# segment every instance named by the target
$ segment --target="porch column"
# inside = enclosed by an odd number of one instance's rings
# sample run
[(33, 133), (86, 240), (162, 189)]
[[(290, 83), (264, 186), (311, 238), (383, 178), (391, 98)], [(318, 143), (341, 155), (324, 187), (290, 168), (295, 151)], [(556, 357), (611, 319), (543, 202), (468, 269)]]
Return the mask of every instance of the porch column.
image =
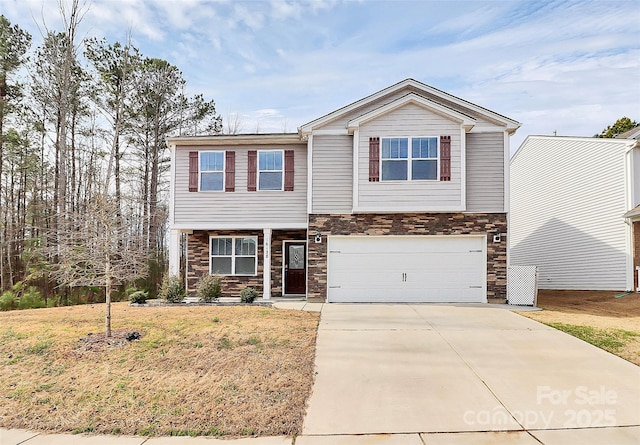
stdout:
[(180, 230), (171, 229), (169, 235), (169, 269), (168, 271), (170, 276), (176, 276), (179, 274), (180, 264)]
[(263, 229), (264, 238), (263, 253), (263, 299), (268, 300), (271, 296), (271, 249), (272, 229)]

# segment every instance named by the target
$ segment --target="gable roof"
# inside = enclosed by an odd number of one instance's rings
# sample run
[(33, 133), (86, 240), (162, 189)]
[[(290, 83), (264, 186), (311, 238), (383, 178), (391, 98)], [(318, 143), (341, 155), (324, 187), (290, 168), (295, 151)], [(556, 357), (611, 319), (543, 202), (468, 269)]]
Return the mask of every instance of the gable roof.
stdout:
[[(341, 117), (379, 99), (404, 89), (412, 87), (419, 92), (423, 92), (424, 94), (433, 98), (440, 99), (445, 103), (449, 103), (471, 111), (488, 119), (504, 125), (510, 134), (514, 133), (521, 125), (519, 122), (467, 101), (413, 79), (409, 78), (404, 80), (332, 112), (301, 126), (298, 130), (301, 135), (308, 135), (316, 128)], [(438, 100), (429, 99), (432, 103)]]
[(623, 133), (616, 136), (617, 139), (636, 139), (640, 138), (640, 126), (637, 126)]
[(476, 119), (470, 116), (446, 106), (440, 104), (414, 93), (410, 93), (391, 102), (381, 106), (360, 116), (349, 121), (347, 127), (350, 134), (362, 124), (388, 113), (408, 104), (414, 104), (432, 111), (447, 118), (457, 121), (464, 127), (466, 131), (470, 130), (476, 123)]

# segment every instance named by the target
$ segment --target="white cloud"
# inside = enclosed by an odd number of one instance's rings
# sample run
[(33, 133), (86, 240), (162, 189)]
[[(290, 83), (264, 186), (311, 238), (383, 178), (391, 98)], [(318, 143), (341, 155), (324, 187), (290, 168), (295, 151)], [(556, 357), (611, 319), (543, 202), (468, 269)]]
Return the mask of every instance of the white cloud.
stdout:
[(242, 4), (237, 4), (234, 8), (234, 13), (233, 18), (235, 22), (243, 24), (249, 28), (253, 31), (256, 31), (262, 28), (264, 21), (264, 17), (262, 13), (258, 8), (254, 8), (250, 9), (246, 7)]
[(283, 0), (273, 0), (270, 2), (271, 10), (271, 15), (273, 19), (280, 20), (285, 20), (289, 18), (293, 18), (297, 19), (300, 18), (303, 6), (301, 3), (295, 2), (290, 2)]
[[(624, 114), (640, 120), (640, 55), (639, 42), (640, 2), (618, 2), (404, 2), (401, 7), (392, 2), (291, 1), (123, 0), (94, 0), (82, 28), (88, 33), (122, 41), (130, 27), (135, 41), (144, 55), (165, 58), (180, 68), (188, 81), (187, 90), (216, 100), (219, 109), (257, 110), (246, 114), (248, 132), (259, 121), (262, 131), (279, 131), (284, 120), (290, 129), (409, 76), (523, 122), (514, 142), (533, 132), (592, 135)], [(15, 23), (35, 29), (31, 16), (39, 17), (41, 8), (50, 27), (60, 26), (55, 0), (2, 0), (4, 13)], [(278, 110), (276, 117), (259, 115), (258, 110)]]

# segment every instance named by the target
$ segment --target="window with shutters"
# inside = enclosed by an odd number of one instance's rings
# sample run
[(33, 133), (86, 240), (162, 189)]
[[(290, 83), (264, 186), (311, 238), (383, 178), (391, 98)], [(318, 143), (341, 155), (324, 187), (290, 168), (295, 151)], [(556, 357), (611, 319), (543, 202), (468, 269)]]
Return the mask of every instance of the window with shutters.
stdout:
[(257, 269), (257, 237), (210, 237), (210, 273), (213, 275), (228, 275), (255, 276)]
[(201, 151), (199, 154), (199, 191), (223, 191), (225, 183), (225, 151)]
[(381, 181), (438, 180), (439, 144), (437, 137), (398, 137), (396, 138), (381, 138), (380, 143)]
[(262, 150), (258, 152), (258, 190), (265, 191), (265, 190), (282, 191), (284, 183), (284, 152), (281, 150)]

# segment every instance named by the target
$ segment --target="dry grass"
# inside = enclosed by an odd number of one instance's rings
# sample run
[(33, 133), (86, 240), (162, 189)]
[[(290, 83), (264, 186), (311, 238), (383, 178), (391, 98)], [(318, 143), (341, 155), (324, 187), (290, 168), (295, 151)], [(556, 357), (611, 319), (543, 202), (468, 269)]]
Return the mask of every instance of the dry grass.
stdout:
[(113, 327), (116, 332), (139, 331), (143, 338), (130, 342), (118, 337), (108, 344), (86, 334), (102, 332), (104, 305), (81, 306), (0, 313), (0, 426), (62, 432), (81, 432), (148, 435), (287, 435), (300, 433), (306, 402), (311, 391), (316, 334), (319, 314), (259, 307), (130, 307), (125, 303), (113, 304)]
[(599, 346), (633, 363), (640, 365), (640, 294), (634, 293), (621, 298), (613, 298), (620, 292), (590, 291), (553, 291), (545, 290), (539, 292), (538, 301), (538, 306), (545, 310), (538, 312), (524, 312), (520, 314), (541, 322), (554, 326)]

